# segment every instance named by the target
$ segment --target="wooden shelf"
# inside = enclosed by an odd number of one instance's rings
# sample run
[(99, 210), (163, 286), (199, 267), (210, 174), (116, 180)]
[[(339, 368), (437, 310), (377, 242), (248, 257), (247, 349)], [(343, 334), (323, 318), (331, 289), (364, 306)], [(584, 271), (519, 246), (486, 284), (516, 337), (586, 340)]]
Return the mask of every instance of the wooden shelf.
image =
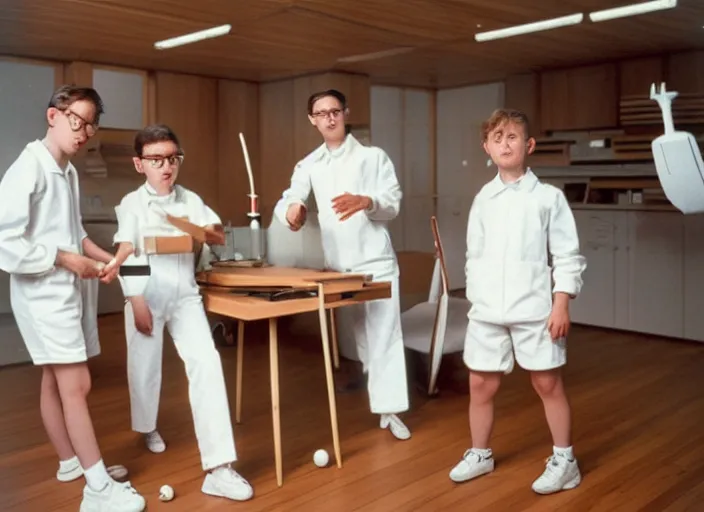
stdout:
[(594, 204), (574, 203), (570, 203), (570, 207), (574, 210), (602, 210), (625, 211), (653, 211), (680, 212), (674, 206), (670, 205), (635, 204)]

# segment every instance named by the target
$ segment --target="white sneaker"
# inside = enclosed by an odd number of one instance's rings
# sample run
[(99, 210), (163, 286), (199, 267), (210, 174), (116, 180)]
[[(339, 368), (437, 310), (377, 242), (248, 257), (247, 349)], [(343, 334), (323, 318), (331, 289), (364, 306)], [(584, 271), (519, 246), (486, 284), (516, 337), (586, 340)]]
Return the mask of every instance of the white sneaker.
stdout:
[[(61, 466), (57, 472), (56, 477), (60, 482), (64, 483), (73, 481), (83, 476), (84, 472), (79, 462), (77, 462), (69, 468), (61, 469)], [(111, 478), (118, 481), (123, 480), (128, 474), (126, 467), (119, 465), (114, 465), (106, 468)]]
[(73, 481), (83, 476), (83, 470), (81, 466), (79, 461), (75, 458), (75, 462), (69, 467), (61, 469), (61, 465), (58, 469), (56, 475), (57, 480), (64, 483)]
[(86, 485), (83, 492), (83, 499), (80, 506), (80, 512), (142, 512), (146, 506), (146, 500), (131, 486), (129, 482), (123, 483), (111, 481), (102, 491), (95, 491)]
[(411, 436), (410, 429), (394, 414), (382, 414), (380, 421), (380, 428), (384, 429), (389, 428), (394, 437), (400, 440), (408, 440)]
[(555, 493), (564, 490), (576, 488), (581, 482), (581, 476), (576, 459), (570, 460), (563, 456), (553, 455), (547, 459), (546, 468), (542, 475), (532, 483), (532, 489), (537, 493), (542, 495)]
[(460, 462), (451, 470), (449, 475), (451, 480), (458, 483), (464, 482), (478, 477), (493, 471), (495, 467), (495, 463), (492, 455), (486, 457), (469, 448), (464, 454)]
[(207, 474), (204, 481), (201, 489), (204, 494), (218, 497), (222, 497), (237, 501), (245, 501), (251, 499), (253, 495), (253, 490), (250, 484), (230, 466), (215, 469)]
[(165, 442), (157, 430), (144, 435), (146, 445), (149, 450), (154, 453), (161, 453), (165, 451), (166, 447)]

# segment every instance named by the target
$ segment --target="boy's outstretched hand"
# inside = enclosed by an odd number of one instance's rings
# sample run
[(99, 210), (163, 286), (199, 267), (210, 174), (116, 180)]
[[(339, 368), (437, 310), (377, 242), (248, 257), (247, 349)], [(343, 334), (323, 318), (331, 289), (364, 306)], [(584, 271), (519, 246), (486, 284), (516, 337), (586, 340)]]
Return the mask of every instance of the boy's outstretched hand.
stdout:
[(370, 197), (359, 195), (354, 195), (349, 193), (345, 193), (332, 199), (332, 205), (333, 209), (338, 216), (340, 221), (345, 221), (357, 212), (369, 209), (372, 205), (372, 201)]
[(299, 203), (294, 203), (289, 206), (286, 215), (286, 219), (289, 225), (289, 228), (293, 231), (298, 231), (305, 223), (307, 214), (307, 210), (305, 206)]
[(559, 292), (555, 294), (552, 311), (547, 326), (553, 340), (556, 340), (567, 337), (570, 328), (569, 307), (569, 295)]

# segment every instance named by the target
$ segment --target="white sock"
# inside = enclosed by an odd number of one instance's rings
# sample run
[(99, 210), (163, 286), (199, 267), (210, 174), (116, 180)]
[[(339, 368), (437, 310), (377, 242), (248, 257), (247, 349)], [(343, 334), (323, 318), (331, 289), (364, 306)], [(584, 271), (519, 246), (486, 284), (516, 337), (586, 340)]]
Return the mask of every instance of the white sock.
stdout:
[(472, 447), (471, 451), (479, 455), (484, 459), (487, 459), (492, 458), (492, 451), (490, 448), (486, 449), (481, 449)]
[(570, 461), (574, 461), (573, 446), (565, 447), (558, 447), (554, 446), (553, 451), (556, 456), (561, 456), (565, 458)]
[(88, 486), (95, 491), (101, 491), (109, 484), (112, 479), (109, 475), (102, 459), (91, 467), (84, 470), (84, 474)]
[(66, 460), (59, 461), (59, 471), (62, 473), (70, 471), (74, 469), (75, 467), (81, 465), (76, 455), (71, 458)]

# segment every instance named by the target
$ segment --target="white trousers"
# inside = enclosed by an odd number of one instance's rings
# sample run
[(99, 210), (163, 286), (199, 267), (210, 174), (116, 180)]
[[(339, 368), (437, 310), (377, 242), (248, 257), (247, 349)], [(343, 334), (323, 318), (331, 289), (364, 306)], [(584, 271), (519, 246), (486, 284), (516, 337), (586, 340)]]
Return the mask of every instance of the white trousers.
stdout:
[[(378, 414), (390, 414), (403, 412), (409, 410), (409, 402), (405, 354), (400, 317), (399, 278), (392, 275), (374, 275), (374, 281), (392, 281), (392, 298), (367, 302), (336, 309), (336, 315), (340, 348), (340, 352), (345, 358), (362, 361), (364, 372), (368, 374), (368, 389), (371, 412)], [(345, 335), (352, 331), (353, 336)]]
[(203, 469), (207, 471), (218, 466), (236, 461), (237, 457), (226, 389), (221, 360), (214, 343), (209, 325), (200, 296), (183, 298), (167, 311), (166, 315), (159, 315), (153, 312), (153, 336), (147, 336), (137, 331), (130, 302), (125, 305), (125, 326), (127, 338), (127, 355), (128, 379), (131, 405), (132, 427), (136, 432), (147, 433), (156, 429), (162, 376), (162, 355), (164, 326), (168, 329), (178, 353), (184, 363), (188, 381), (189, 398)]

